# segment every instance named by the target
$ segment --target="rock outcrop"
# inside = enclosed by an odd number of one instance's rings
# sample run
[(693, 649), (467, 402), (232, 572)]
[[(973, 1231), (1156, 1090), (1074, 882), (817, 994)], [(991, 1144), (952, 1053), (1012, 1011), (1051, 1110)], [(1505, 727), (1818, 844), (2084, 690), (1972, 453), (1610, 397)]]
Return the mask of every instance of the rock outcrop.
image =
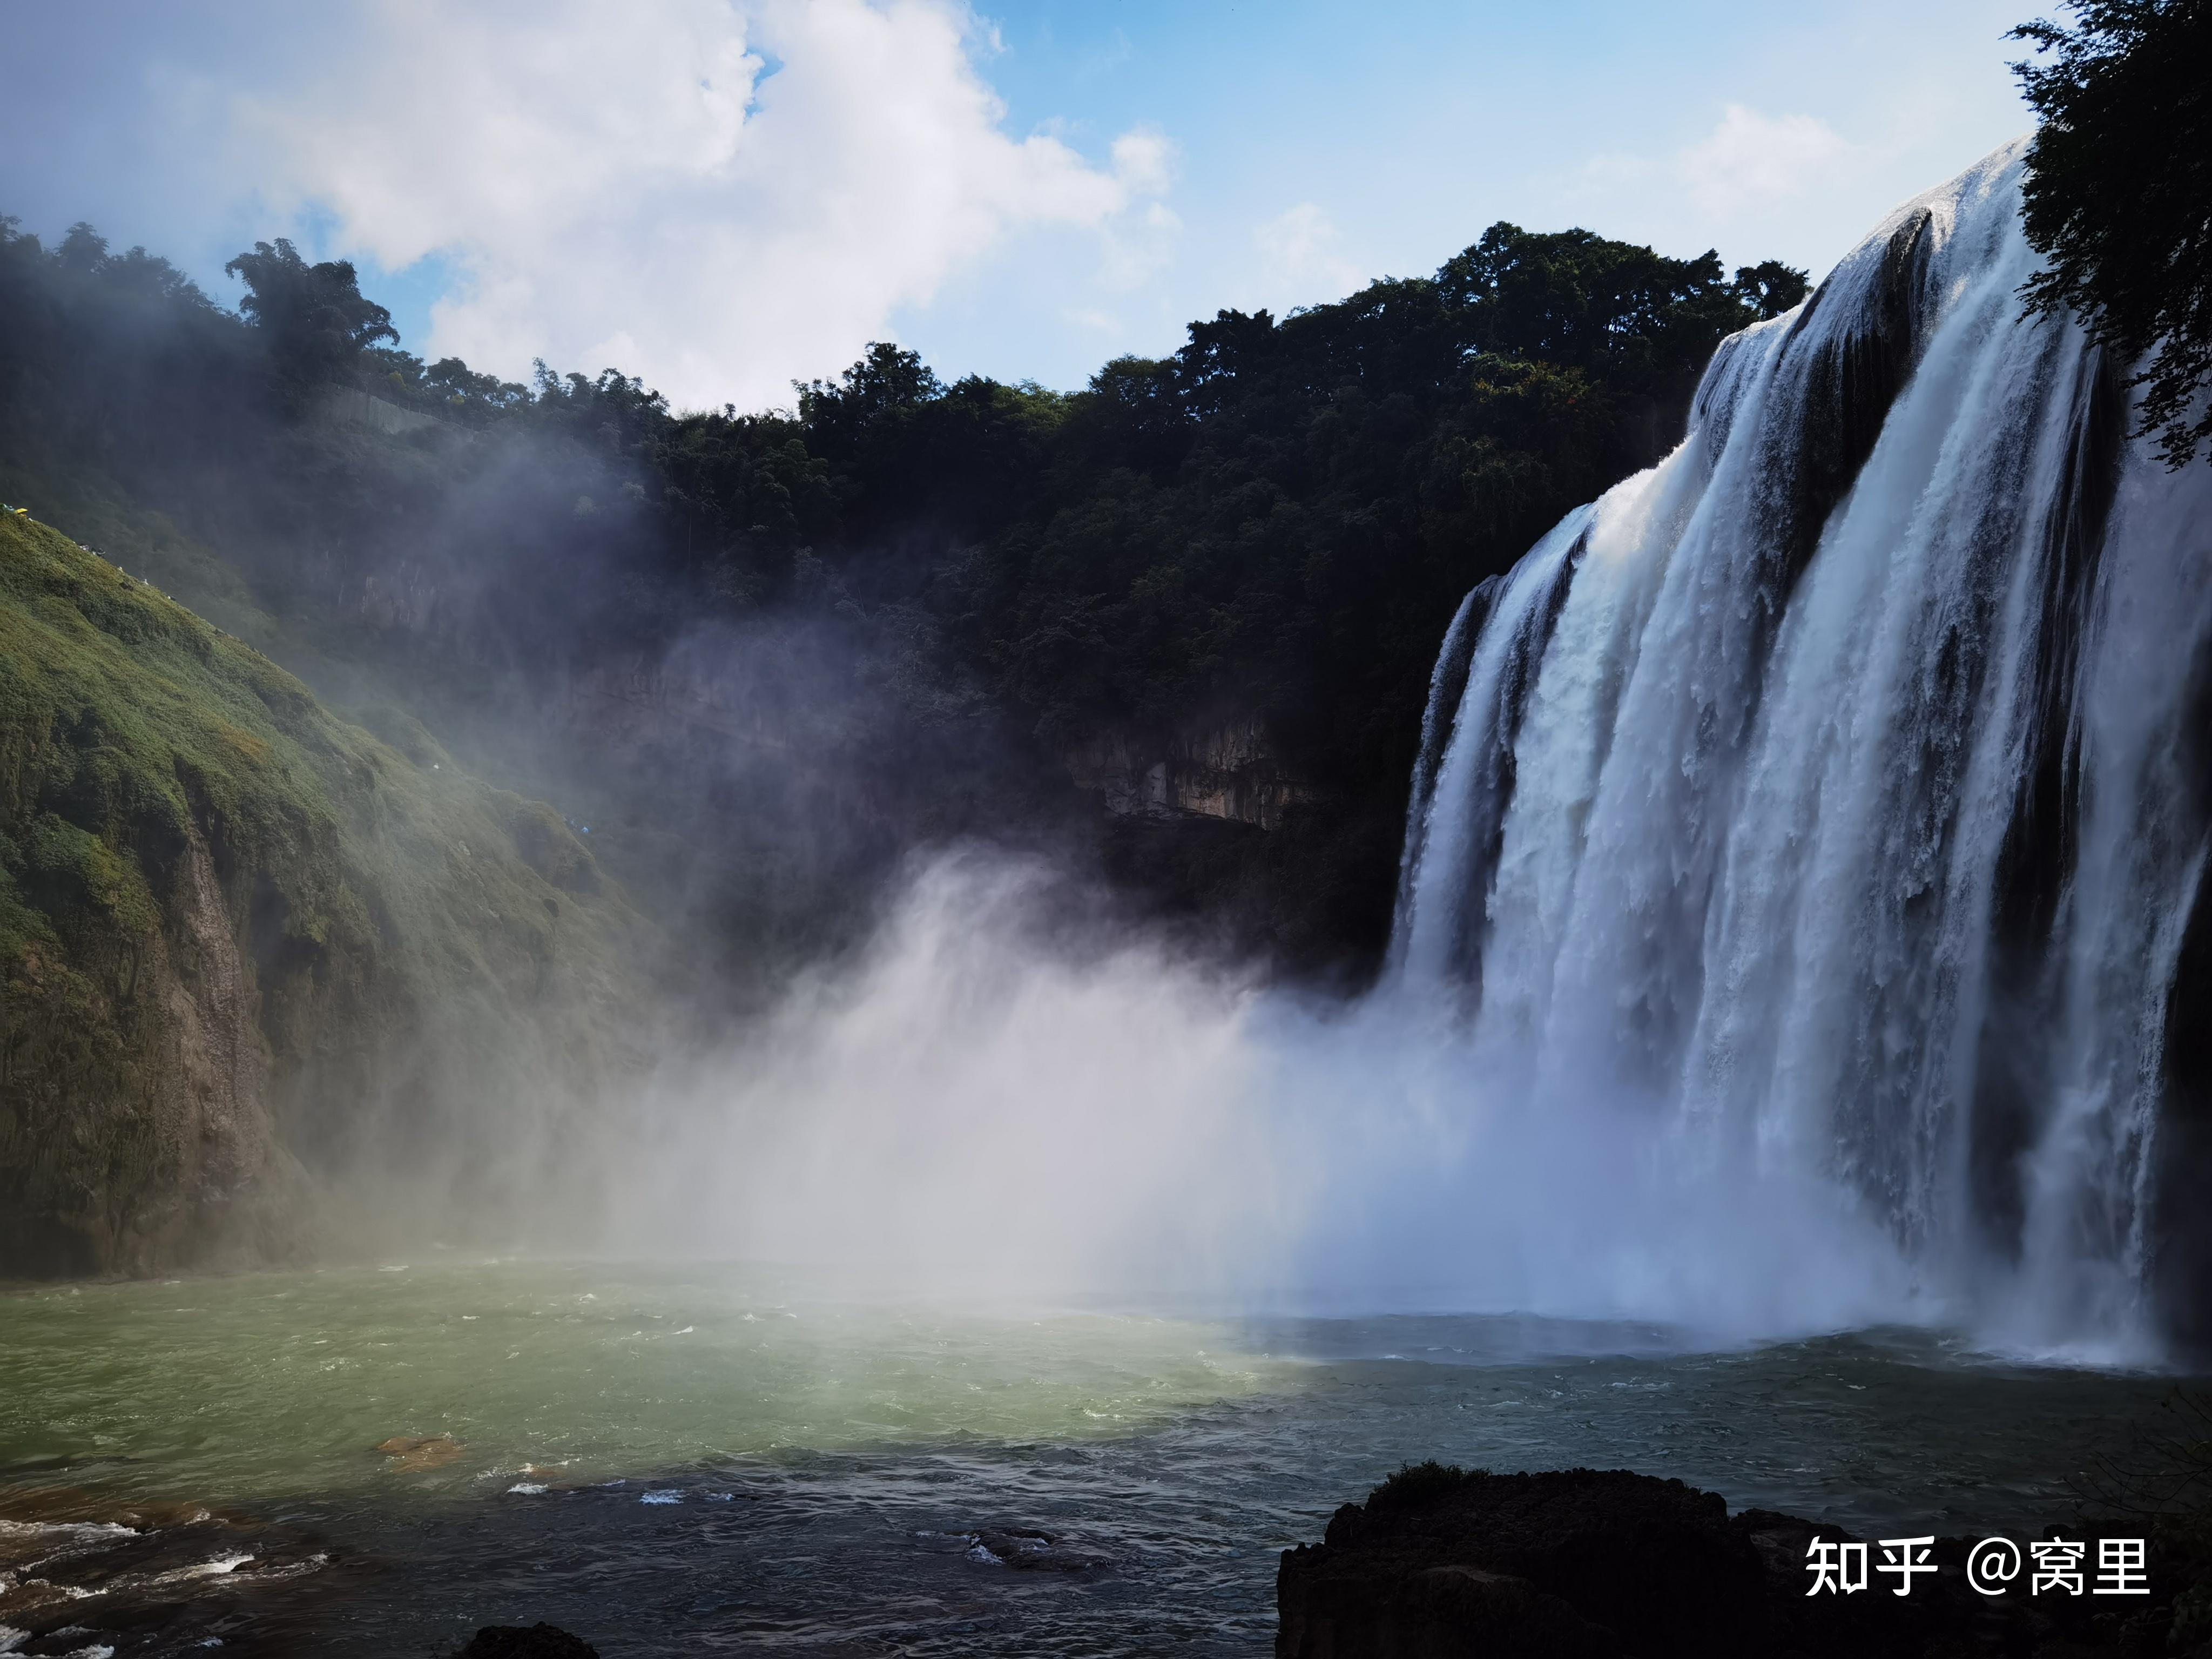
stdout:
[(1066, 757), (1071, 779), (1080, 788), (1099, 793), (1108, 811), (1118, 816), (1169, 817), (1182, 815), (1207, 817), (1273, 830), (1289, 807), (1311, 798), (1311, 787), (1284, 768), (1262, 720), (1255, 716), (1214, 723), (1166, 739), (1145, 740), (1124, 732), (1104, 732)]
[(1936, 1567), (1900, 1596), (1879, 1573), (1867, 1591), (1809, 1595), (1808, 1552), (1816, 1541), (1852, 1542), (1842, 1529), (1758, 1509), (1731, 1515), (1719, 1494), (1625, 1471), (1494, 1474), (1430, 1465), (1407, 1469), (1331, 1518), (1324, 1543), (1285, 1552), (1278, 1575), (1278, 1659), (1741, 1659), (1937, 1658), (2212, 1652), (2191, 1634), (2185, 1564), (2154, 1543), (2147, 1597), (2033, 1596), (2025, 1574), (2002, 1596), (1977, 1594), (1965, 1578), (1970, 1540), (1936, 1538), (1926, 1558)]
[(322, 388), (315, 412), (326, 425), (358, 427), (388, 437), (442, 430), (457, 431), (466, 438), (465, 429), (453, 428), (433, 416), (402, 406), (356, 387), (335, 384)]
[(348, 1565), (325, 1540), (293, 1520), (272, 1522), (191, 1501), (131, 1501), (94, 1490), (13, 1486), (0, 1493), (0, 1652), (24, 1659), (63, 1659), (101, 1654), (179, 1655), (219, 1650), (278, 1652), (293, 1650), (274, 1628), (323, 1595)]

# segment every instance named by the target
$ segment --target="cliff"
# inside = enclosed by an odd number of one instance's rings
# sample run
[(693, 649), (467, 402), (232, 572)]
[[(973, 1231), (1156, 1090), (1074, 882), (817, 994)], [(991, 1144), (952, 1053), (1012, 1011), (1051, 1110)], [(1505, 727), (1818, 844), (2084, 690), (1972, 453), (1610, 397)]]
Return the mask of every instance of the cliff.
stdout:
[(1109, 813), (1122, 817), (1169, 817), (1185, 815), (1215, 818), (1271, 830), (1279, 826), (1287, 809), (1315, 799), (1312, 787), (1284, 768), (1261, 716), (1250, 716), (1198, 726), (1172, 739), (1146, 741), (1119, 730), (1103, 732), (1069, 751), (1064, 758), (1071, 781), (1079, 788), (1098, 794)]
[(608, 1084), (634, 1062), (645, 932), (556, 812), (466, 776), (411, 720), (386, 718), (379, 734), (340, 720), (268, 659), (54, 531), (13, 514), (0, 519), (0, 1276), (155, 1272), (196, 1261), (270, 1259), (307, 1249), (327, 1218), (317, 1200), (339, 1178), (394, 1183), (441, 1211), (495, 1219), (559, 1179)]

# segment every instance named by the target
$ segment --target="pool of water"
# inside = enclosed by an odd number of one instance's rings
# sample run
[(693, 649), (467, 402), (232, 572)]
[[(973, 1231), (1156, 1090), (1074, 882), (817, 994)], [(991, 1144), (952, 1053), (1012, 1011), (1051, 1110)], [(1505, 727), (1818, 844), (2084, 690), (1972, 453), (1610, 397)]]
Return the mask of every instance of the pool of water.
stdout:
[[(2067, 1514), (2075, 1472), (2151, 1414), (2172, 1378), (2021, 1365), (1924, 1331), (1880, 1330), (1720, 1350), (1662, 1328), (1471, 1316), (1237, 1319), (1069, 1307), (1008, 1310), (872, 1302), (799, 1275), (763, 1269), (480, 1261), (436, 1254), (384, 1267), (32, 1290), (0, 1297), (0, 1651), (234, 1652), (442, 1655), (483, 1623), (553, 1621), (615, 1654), (798, 1650), (823, 1654), (1264, 1654), (1273, 1638), (1274, 1559), (1402, 1462), (1430, 1457), (1504, 1470), (1589, 1464), (1677, 1476), (1729, 1498), (1877, 1530), (2026, 1532)], [(1054, 1540), (1044, 1569), (1008, 1564), (1003, 1533)]]

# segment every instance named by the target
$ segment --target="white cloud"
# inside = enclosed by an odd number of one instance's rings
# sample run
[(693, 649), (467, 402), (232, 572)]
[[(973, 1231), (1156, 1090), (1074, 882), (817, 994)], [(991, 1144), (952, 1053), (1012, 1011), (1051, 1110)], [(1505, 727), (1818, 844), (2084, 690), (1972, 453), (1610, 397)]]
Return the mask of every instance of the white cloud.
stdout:
[(1662, 157), (1608, 153), (1592, 157), (1582, 169), (1584, 185), (1686, 198), (1695, 216), (1707, 226), (1729, 223), (1806, 197), (1832, 182), (1854, 162), (1864, 159), (1858, 150), (1819, 118), (1802, 113), (1772, 118), (1740, 104), (1729, 103), (1714, 130), (1695, 143)]
[(1832, 129), (1814, 117), (1800, 114), (1771, 118), (1739, 104), (1729, 104), (1714, 132), (1676, 157), (1675, 170), (1701, 210), (1717, 217), (1730, 216), (1803, 194), (1820, 184), (1851, 148)]
[(1126, 293), (1146, 285), (1173, 264), (1183, 222), (1164, 202), (1153, 201), (1139, 211), (1118, 217), (1104, 229), (1104, 253), (1100, 276), (1103, 285), (1111, 292)]
[(337, 246), (395, 270), (438, 252), (462, 275), (456, 291), (435, 304), (427, 352), (515, 374), (540, 354), (562, 367), (637, 371), (681, 404), (784, 403), (790, 380), (832, 371), (884, 332), (896, 307), (927, 304), (947, 281), (1010, 234), (1040, 227), (1077, 227), (1099, 235), (1101, 276), (1110, 288), (1141, 284), (1171, 258), (1178, 222), (1160, 199), (1172, 184), (1176, 147), (1149, 128), (1121, 135), (1102, 168), (1053, 136), (1010, 137), (1000, 102), (974, 65), (995, 43), (951, 0), (637, 0), (618, 8), (573, 0), (525, 7), (448, 7), (427, 0), (368, 0), (367, 43), (342, 75), (301, 96), (241, 102), (241, 119), (278, 159), (271, 191), (296, 209), (331, 215)]
[(1179, 155), (1172, 141), (1156, 129), (1139, 126), (1115, 139), (1110, 149), (1115, 173), (1127, 189), (1140, 195), (1164, 195), (1170, 188)]
[(1365, 280), (1365, 274), (1340, 252), (1341, 235), (1328, 212), (1313, 202), (1304, 202), (1254, 228), (1253, 240), (1264, 262), (1263, 282), (1271, 295), (1287, 296), (1295, 303), (1314, 303), (1338, 298), (1361, 287)]
[(1173, 264), (1182, 229), (1182, 220), (1160, 198), (1170, 191), (1181, 156), (1176, 145), (1155, 128), (1138, 127), (1117, 138), (1110, 148), (1114, 177), (1126, 194), (1129, 210), (1112, 216), (1103, 228), (1103, 257), (1099, 277), (1109, 292), (1125, 294), (1146, 285)]

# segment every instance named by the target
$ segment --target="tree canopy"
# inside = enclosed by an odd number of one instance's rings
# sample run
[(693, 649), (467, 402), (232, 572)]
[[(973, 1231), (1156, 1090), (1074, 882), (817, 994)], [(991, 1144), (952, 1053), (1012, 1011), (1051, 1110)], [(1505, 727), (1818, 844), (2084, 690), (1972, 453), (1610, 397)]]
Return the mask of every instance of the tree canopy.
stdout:
[(279, 238), (274, 243), (262, 242), (226, 264), (225, 273), (243, 280), (247, 290), (239, 311), (266, 335), (272, 356), (287, 379), (304, 386), (337, 378), (364, 349), (381, 341), (399, 340), (388, 310), (360, 295), (356, 268), (347, 260), (308, 264), (289, 240)]
[(2170, 466), (2185, 465), (2212, 436), (2212, 409), (2197, 401), (2212, 378), (2212, 0), (2074, 0), (2072, 28), (2045, 19), (2022, 25), (2013, 36), (2033, 42), (2042, 57), (2014, 66), (2041, 121), (2029, 152), (2025, 215), (2027, 240), (2050, 263), (2024, 289), (2035, 308), (2077, 313), (2100, 343), (2142, 362), (2133, 383), (2144, 387), (2140, 432), (2155, 437)]
[[(324, 636), (417, 702), (472, 709), (490, 684), (523, 711), (559, 706), (579, 681), (662, 660), (705, 630), (809, 641), (803, 653), (722, 652), (723, 665), (782, 661), (791, 684), (755, 687), (782, 745), (874, 827), (850, 842), (870, 858), (914, 836), (1096, 823), (1095, 804), (1070, 802), (1069, 757), (1091, 744), (1172, 745), (1223, 721), (1257, 722), (1301, 801), (1273, 833), (1197, 824), (1140, 873), (1201, 913), (1242, 907), (1265, 942), (1293, 958), (1374, 957), (1386, 931), (1412, 754), (1435, 649), (1462, 593), (1511, 563), (1559, 514), (1677, 442), (1695, 385), (1719, 337), (1802, 299), (1805, 274), (1772, 262), (1727, 273), (1715, 253), (1680, 260), (1580, 229), (1541, 233), (1499, 223), (1431, 276), (1391, 279), (1288, 316), (1227, 310), (1194, 323), (1170, 356), (1115, 359), (1070, 393), (972, 375), (947, 384), (912, 349), (879, 341), (839, 375), (798, 385), (790, 410), (678, 412), (635, 376), (538, 369), (527, 385), (409, 354), (343, 262), (310, 264), (287, 242), (260, 243), (230, 264), (247, 292), (233, 314), (142, 249), (117, 256), (86, 226), (52, 249), (0, 225), (0, 475), (36, 474), (154, 505), (225, 554), (276, 610), (330, 619)], [(641, 813), (672, 826), (717, 883), (752, 882), (751, 915), (795, 915), (866, 881), (806, 843), (836, 845), (817, 793), (736, 787), (724, 760), (636, 749), (608, 763), (636, 769)], [(331, 400), (302, 394), (345, 386), (430, 419), (376, 434)]]

